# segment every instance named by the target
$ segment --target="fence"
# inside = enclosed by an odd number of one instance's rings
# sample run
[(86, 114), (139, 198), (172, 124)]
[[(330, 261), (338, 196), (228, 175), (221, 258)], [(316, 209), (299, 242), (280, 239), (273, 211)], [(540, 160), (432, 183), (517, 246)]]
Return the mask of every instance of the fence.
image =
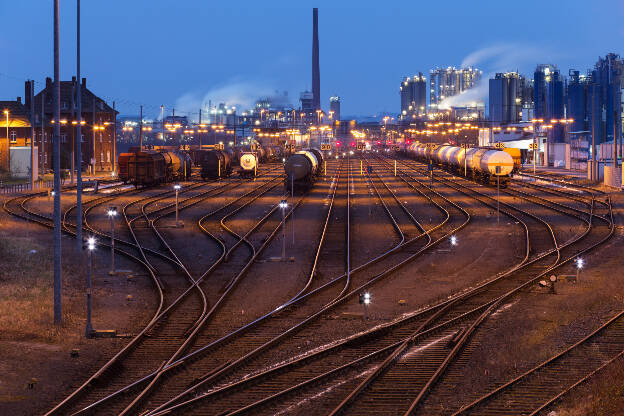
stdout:
[(33, 190), (36, 191), (42, 191), (53, 188), (53, 181), (51, 180), (46, 181), (40, 180), (34, 181), (34, 186), (32, 189), (30, 183), (23, 183), (17, 184), (5, 185), (0, 182), (0, 194), (7, 194), (24, 192)]

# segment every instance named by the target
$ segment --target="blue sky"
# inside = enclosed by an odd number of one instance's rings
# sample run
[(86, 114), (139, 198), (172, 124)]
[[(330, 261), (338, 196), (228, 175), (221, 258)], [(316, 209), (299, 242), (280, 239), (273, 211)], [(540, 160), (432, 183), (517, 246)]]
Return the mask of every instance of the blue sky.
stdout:
[[(177, 107), (177, 113), (194, 110), (206, 100), (250, 102), (254, 97), (277, 90), (288, 91), (292, 104), (297, 104), (299, 92), (311, 87), (311, 8), (319, 7), (322, 106), (327, 107), (329, 95), (341, 95), (343, 114), (369, 115), (382, 111), (399, 112), (398, 88), (401, 77), (427, 71), (436, 66), (458, 66), (463, 62), (473, 62), (487, 74), (503, 70), (519, 70), (530, 75), (537, 63), (555, 63), (566, 75), (570, 67), (584, 71), (608, 52), (624, 54), (624, 3), (616, 1), (477, 1), (410, 2), (353, 0), (282, 1), (110, 0), (104, 1), (82, 0), (82, 74), (96, 94), (117, 102), (122, 114), (138, 113), (138, 104), (144, 104), (147, 115), (156, 115), (158, 106)], [(0, 1), (0, 100), (23, 95), (23, 79), (34, 78), (39, 87), (47, 75), (52, 76), (52, 0)], [(61, 0), (61, 73), (64, 80), (75, 74), (75, 0)]]

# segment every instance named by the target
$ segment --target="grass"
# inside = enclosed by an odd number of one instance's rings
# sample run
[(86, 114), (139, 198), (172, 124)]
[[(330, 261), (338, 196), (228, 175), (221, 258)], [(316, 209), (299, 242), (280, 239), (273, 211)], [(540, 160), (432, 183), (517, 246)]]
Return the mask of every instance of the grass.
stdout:
[[(69, 335), (67, 327), (75, 326), (78, 316), (67, 309), (63, 316), (64, 326), (56, 327), (53, 323), (53, 268), (51, 248), (42, 245), (31, 238), (2, 236), (0, 240), (0, 258), (10, 260), (0, 263), (0, 340), (21, 341), (58, 342)], [(30, 251), (36, 249), (36, 254)]]

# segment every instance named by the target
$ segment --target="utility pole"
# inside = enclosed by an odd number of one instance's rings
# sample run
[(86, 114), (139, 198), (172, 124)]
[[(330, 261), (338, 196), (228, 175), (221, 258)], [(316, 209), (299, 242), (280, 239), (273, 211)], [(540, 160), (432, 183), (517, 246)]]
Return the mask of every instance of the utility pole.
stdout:
[(31, 135), (31, 149), (30, 182), (31, 190), (34, 190), (34, 180), (35, 182), (34, 168), (35, 162), (36, 164), (34, 153), (35, 130), (34, 121), (35, 123), (34, 116), (35, 109), (34, 104), (34, 80), (29, 80), (30, 86), (30, 113)]
[(77, 218), (76, 222), (77, 226), (76, 239), (78, 251), (81, 252), (84, 248), (82, 238), (82, 172), (82, 135), (81, 131), (82, 119), (82, 99), (80, 61), (81, 63), (80, 54), (80, 0), (76, 0), (77, 10), (77, 53), (76, 57), (77, 61), (77, 84), (76, 88), (77, 102), (77, 124), (76, 133), (78, 145), (76, 150), (77, 162), (78, 166), (77, 171), (77, 203), (76, 212)]
[(92, 96), (92, 148), (91, 152), (92, 158), (91, 156), (92, 175), (95, 176), (95, 167), (96, 163), (95, 158), (95, 154), (96, 132), (96, 127), (95, 96)]
[(141, 152), (143, 149), (143, 121), (142, 110), (143, 106), (141, 104), (140, 106), (140, 126), (139, 136), (140, 140), (139, 141), (140, 146), (139, 148)]
[(53, 111), (54, 123), (53, 146), (54, 187), (55, 191), (54, 198), (54, 209), (53, 213), (54, 229), (53, 241), (54, 245), (54, 284), (54, 323), (59, 327), (62, 323), (62, 301), (61, 292), (62, 288), (61, 261), (61, 192), (60, 169), (60, 72), (59, 49), (59, 0), (54, 0), (53, 12), (54, 16), (54, 74), (53, 97)]
[[(75, 155), (75, 145), (76, 147), (75, 131), (70, 127), (71, 133), (71, 147), (70, 156), (71, 154), (70, 163), (70, 182), (72, 186), (74, 183)], [(68, 126), (72, 126), (74, 114), (74, 96), (76, 88), (75, 83), (76, 82), (72, 82), (71, 106), (70, 109), (70, 120), (68, 120)]]
[(40, 140), (41, 150), (42, 158), (41, 156), (42, 164), (41, 163), (42, 171), (45, 170), (46, 159), (43, 157), (45, 153), (44, 148), (45, 125), (44, 121), (45, 117), (44, 109), (46, 96), (46, 90), (44, 89), (41, 94), (41, 136)]
[(113, 126), (113, 153), (112, 166), (113, 174), (116, 174), (116, 169), (117, 165), (116, 164), (117, 158), (116, 137), (116, 108), (115, 101), (113, 101), (113, 115), (114, 119)]

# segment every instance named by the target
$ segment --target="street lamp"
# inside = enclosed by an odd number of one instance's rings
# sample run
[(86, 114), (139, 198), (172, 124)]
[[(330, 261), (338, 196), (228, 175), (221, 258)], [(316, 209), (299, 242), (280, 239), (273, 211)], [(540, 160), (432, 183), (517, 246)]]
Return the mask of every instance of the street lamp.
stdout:
[(92, 262), (92, 253), (95, 248), (96, 241), (94, 237), (90, 237), (87, 241), (87, 253), (88, 259), (86, 279), (86, 325), (85, 334), (86, 338), (91, 338), (93, 335), (93, 330), (91, 322), (91, 284)]
[(285, 260), (286, 256), (285, 255), (286, 239), (285, 232), (285, 211), (288, 207), (288, 203), (286, 199), (282, 199), (279, 204), (279, 207), (282, 211), (282, 228), (283, 234), (282, 255), (282, 260)]
[(371, 301), (371, 296), (369, 292), (365, 292), (365, 293), (359, 295), (359, 303), (363, 305), (364, 314), (363, 315), (363, 320), (366, 321), (367, 319), (367, 305), (369, 305)]
[(7, 151), (7, 168), (10, 172), (10, 156), (9, 149), (10, 145), (9, 138), (9, 110), (5, 110), (3, 111), (6, 116), (6, 131)]
[(174, 188), (176, 194), (175, 199), (175, 226), (178, 227), (178, 205), (179, 197), (178, 199), (179, 193), (180, 188), (181, 190), (181, 185), (175, 183)]
[(108, 208), (107, 214), (110, 220), (111, 232), (111, 271), (109, 272), (110, 276), (115, 274), (115, 262), (114, 245), (115, 241), (114, 236), (114, 232), (115, 228), (114, 223), (114, 218), (118, 215), (117, 207), (113, 206)]

